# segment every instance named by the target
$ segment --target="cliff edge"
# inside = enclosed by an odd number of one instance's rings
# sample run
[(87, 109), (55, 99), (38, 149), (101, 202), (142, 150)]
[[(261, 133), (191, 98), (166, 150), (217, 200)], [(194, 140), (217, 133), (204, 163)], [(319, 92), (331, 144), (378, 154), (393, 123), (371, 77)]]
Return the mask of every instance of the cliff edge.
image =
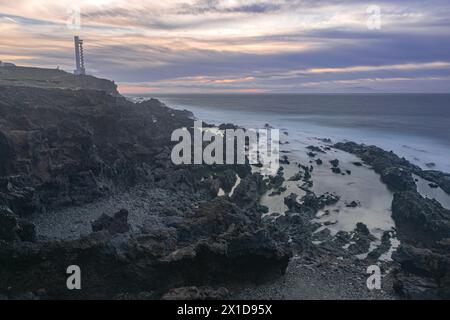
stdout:
[(105, 79), (98, 78), (88, 75), (76, 75), (57, 69), (51, 69), (30, 67), (10, 66), (0, 67), (0, 86), (16, 86), (27, 87), (50, 88), (70, 89), (74, 90), (85, 89), (103, 91), (114, 96), (118, 96), (117, 85), (112, 81)]

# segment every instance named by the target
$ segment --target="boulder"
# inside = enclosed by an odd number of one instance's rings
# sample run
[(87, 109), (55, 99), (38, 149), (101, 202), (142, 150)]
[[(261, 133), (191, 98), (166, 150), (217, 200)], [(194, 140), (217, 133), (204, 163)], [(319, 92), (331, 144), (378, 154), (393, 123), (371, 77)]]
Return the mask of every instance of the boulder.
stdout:
[(130, 230), (130, 226), (128, 223), (128, 210), (122, 209), (115, 213), (112, 217), (108, 215), (103, 214), (96, 220), (92, 222), (92, 229), (94, 232), (103, 231), (107, 231), (111, 234), (124, 233), (128, 232)]
[[(199, 206), (194, 215), (186, 217), (179, 229), (174, 230), (175, 236), (170, 232), (159, 232), (163, 230), (144, 230), (140, 233), (95, 232), (78, 240), (54, 241), (44, 241), (33, 243), (0, 241), (0, 293), (11, 295), (18, 294), (25, 291), (36, 292), (42, 288), (46, 288), (46, 297), (51, 298), (110, 298), (125, 293), (131, 295), (146, 291), (152, 291), (157, 296), (166, 293), (169, 289), (194, 285), (198, 286), (225, 285), (232, 283), (258, 282), (283, 275), (292, 254), (285, 235), (277, 231), (275, 227), (263, 227), (256, 216), (239, 208), (225, 199), (217, 199)], [(83, 281), (86, 285), (81, 290), (67, 291), (65, 269), (70, 265), (79, 265), (84, 273)], [(102, 226), (111, 228), (111, 219), (106, 219)], [(120, 216), (114, 217), (120, 219), (126, 215), (122, 212)]]
[(428, 244), (432, 244), (435, 242), (449, 237), (450, 233), (450, 210), (443, 208), (440, 203), (433, 199), (424, 198), (415, 191), (413, 191), (395, 193), (392, 204), (392, 216), (396, 223), (400, 238), (405, 240), (412, 239), (417, 242), (418, 241)]
[(35, 226), (31, 223), (25, 220), (16, 217), (14, 213), (7, 207), (1, 205), (0, 210), (0, 240), (9, 241), (23, 241), (32, 242), (36, 241), (36, 235)]
[(331, 160), (330, 162), (334, 168), (337, 168), (339, 165), (339, 160), (337, 159), (333, 159), (335, 160)]
[(433, 182), (433, 184), (438, 186), (448, 194), (450, 194), (450, 174), (441, 172), (439, 171), (427, 170), (429, 171), (422, 171), (417, 173), (418, 175), (427, 180)]
[(381, 171), (381, 178), (383, 182), (387, 184), (390, 189), (394, 191), (403, 191), (414, 190), (416, 189), (416, 185), (410, 172), (400, 167), (388, 167)]

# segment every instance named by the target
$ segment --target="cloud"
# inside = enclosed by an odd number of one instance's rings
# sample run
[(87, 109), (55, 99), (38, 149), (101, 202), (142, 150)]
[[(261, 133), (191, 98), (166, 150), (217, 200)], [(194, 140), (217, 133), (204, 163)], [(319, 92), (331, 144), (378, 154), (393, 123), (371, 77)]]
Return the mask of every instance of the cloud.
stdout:
[(392, 65), (370, 66), (353, 66), (341, 68), (315, 68), (306, 70), (301, 72), (317, 74), (318, 73), (348, 73), (361, 72), (384, 71), (394, 70), (405, 71), (427, 69), (446, 69), (450, 68), (450, 62), (431, 62), (429, 63), (413, 63)]
[(282, 3), (278, 3), (275, 1), (231, 1), (209, 0), (200, 0), (190, 4), (182, 4), (178, 13), (181, 14), (191, 14), (220, 13), (254, 13), (258, 14), (276, 11), (280, 10), (282, 7)]
[[(73, 69), (73, 35), (77, 32), (85, 41), (87, 69), (96, 75), (113, 79), (131, 88), (149, 88), (153, 90), (268, 91), (295, 91), (305, 89), (305, 83), (316, 83), (325, 90), (330, 86), (344, 86), (359, 81), (366, 86), (382, 86), (383, 81), (370, 81), (362, 79), (396, 79), (389, 82), (391, 87), (409, 82), (412, 89), (422, 90), (426, 81), (446, 89), (450, 47), (450, 4), (443, 0), (433, 0), (425, 4), (420, 0), (400, 1), (377, 0), (382, 12), (382, 29), (378, 30), (367, 30), (367, 3), (355, 0), (198, 0), (153, 1), (133, 0), (69, 0), (51, 1), (18, 0), (0, 3), (0, 30), (2, 37), (0, 44), (0, 59), (22, 64), (54, 68), (58, 65), (69, 71)], [(80, 8), (82, 25), (80, 30), (67, 29), (67, 20), (74, 5)], [(417, 79), (411, 82), (402, 79)]]

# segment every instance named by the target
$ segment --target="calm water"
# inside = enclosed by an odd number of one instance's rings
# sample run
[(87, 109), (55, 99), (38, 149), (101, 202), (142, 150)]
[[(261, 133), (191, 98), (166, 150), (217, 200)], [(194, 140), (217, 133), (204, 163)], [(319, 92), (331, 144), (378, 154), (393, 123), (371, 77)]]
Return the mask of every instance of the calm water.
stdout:
[(279, 128), (287, 129), (290, 134), (300, 133), (318, 137), (328, 137), (336, 141), (349, 140), (377, 145), (394, 152), (423, 167), (428, 163), (435, 163), (435, 168), (450, 172), (450, 94), (396, 94), (382, 95), (366, 94), (344, 95), (240, 95), (151, 95), (161, 100), (171, 107), (192, 110), (197, 118), (212, 123), (231, 122), (241, 125), (257, 127), (267, 123)]

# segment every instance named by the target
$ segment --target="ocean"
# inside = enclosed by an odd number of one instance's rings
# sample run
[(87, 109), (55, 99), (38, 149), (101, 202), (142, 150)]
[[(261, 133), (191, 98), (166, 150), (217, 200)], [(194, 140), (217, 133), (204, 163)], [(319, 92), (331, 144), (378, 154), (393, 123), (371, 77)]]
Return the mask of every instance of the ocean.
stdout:
[(433, 169), (450, 172), (450, 94), (258, 94), (170, 95), (157, 94), (153, 95), (141, 95), (142, 98), (156, 98), (173, 108), (191, 110), (196, 118), (211, 123), (233, 123), (249, 128), (260, 128), (267, 123), (273, 127), (285, 130), (292, 136), (298, 135), (322, 138), (330, 138), (335, 142), (346, 140), (376, 145), (384, 149), (392, 151), (425, 169)]

